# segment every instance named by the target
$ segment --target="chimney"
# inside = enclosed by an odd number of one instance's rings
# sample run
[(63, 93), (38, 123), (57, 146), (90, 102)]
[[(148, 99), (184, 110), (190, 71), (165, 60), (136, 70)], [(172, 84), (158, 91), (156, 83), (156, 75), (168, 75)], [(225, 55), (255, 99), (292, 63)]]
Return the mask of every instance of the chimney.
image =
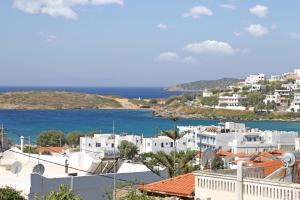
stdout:
[(20, 145), (21, 151), (23, 154), (24, 150), (24, 136), (21, 136), (20, 139)]

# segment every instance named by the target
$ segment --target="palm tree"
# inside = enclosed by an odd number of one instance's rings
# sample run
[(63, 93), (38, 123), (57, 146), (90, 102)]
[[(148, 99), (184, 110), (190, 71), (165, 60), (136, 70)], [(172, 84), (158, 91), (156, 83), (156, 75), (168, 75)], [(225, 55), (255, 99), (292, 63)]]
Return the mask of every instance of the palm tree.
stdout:
[(177, 153), (176, 146), (176, 141), (183, 137), (186, 133), (184, 133), (180, 134), (177, 130), (176, 125), (176, 121), (179, 119), (176, 117), (172, 117), (172, 120), (174, 124), (174, 130), (163, 131), (162, 130), (161, 135), (166, 136), (169, 138), (173, 140), (173, 149), (174, 147), (173, 154), (173, 163), (174, 161), (173, 166), (175, 170), (174, 175), (175, 177), (176, 175), (176, 151)]
[[(150, 168), (153, 168), (153, 166), (161, 165), (167, 168), (169, 177), (174, 177), (176, 172), (176, 169), (173, 164), (174, 162), (172, 155), (168, 154), (164, 152), (161, 151), (155, 154), (153, 153), (148, 154), (147, 156), (151, 158), (151, 162), (147, 161), (144, 161), (144, 164)], [(193, 165), (190, 163), (195, 157), (197, 153), (196, 151), (189, 151), (185, 152), (182, 152), (176, 153), (177, 155), (178, 169), (179, 175), (188, 173), (199, 169), (199, 165)]]

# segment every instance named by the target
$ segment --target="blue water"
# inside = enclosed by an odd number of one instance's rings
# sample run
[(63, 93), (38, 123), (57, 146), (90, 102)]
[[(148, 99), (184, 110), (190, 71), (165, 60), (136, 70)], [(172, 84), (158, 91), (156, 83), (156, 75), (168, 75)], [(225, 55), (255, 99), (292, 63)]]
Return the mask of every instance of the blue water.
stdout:
[(32, 90), (36, 91), (41, 90), (48, 91), (52, 90), (61, 91), (73, 92), (88, 93), (92, 94), (109, 95), (113, 95), (122, 96), (128, 98), (163, 98), (167, 97), (182, 94), (179, 92), (170, 92), (163, 89), (165, 88), (155, 87), (0, 87), (0, 93), (3, 92), (27, 91), (32, 91)]
[[(115, 128), (117, 133), (125, 132), (147, 136), (153, 136), (161, 130), (170, 129), (173, 127), (171, 120), (154, 117), (150, 111), (146, 110), (31, 110), (27, 111), (13, 110), (0, 110), (0, 123), (4, 124), (8, 135), (16, 141), (19, 135), (30, 136), (34, 139), (39, 132), (46, 130), (53, 129), (61, 130), (67, 133), (73, 130), (78, 130), (86, 132), (91, 131), (100, 131), (103, 133), (112, 131), (112, 122), (115, 121)], [(258, 128), (266, 130), (273, 130), (300, 131), (300, 123), (296, 122), (245, 122), (248, 127)], [(216, 125), (220, 122), (213, 120), (203, 120), (183, 119), (178, 121), (178, 125)]]

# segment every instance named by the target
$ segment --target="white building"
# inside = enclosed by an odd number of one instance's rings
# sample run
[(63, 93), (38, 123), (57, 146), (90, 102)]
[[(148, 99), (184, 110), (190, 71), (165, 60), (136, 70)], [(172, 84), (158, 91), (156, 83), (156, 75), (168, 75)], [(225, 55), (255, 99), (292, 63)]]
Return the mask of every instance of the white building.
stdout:
[[(104, 194), (107, 192), (112, 193), (114, 174), (110, 173), (112, 170), (116, 160), (106, 159), (95, 159), (90, 153), (80, 152), (50, 155), (28, 154), (19, 149), (14, 147), (4, 152), (0, 158), (0, 187), (9, 186), (21, 192), (22, 195), (26, 196), (26, 199), (32, 200), (36, 199), (36, 194), (40, 198), (47, 195), (52, 191), (58, 191), (59, 187), (63, 184), (72, 190), (76, 195), (80, 195), (84, 199), (94, 199), (105, 200)], [(133, 180), (138, 183), (142, 181), (151, 183), (160, 180), (162, 178), (152, 172), (146, 167), (144, 165), (131, 163), (123, 163), (122, 165), (118, 165), (116, 171), (118, 171), (115, 176), (118, 182), (123, 183), (119, 180), (123, 180), (127, 184), (133, 181)], [(35, 170), (37, 165), (39, 170)], [(22, 150), (24, 148), (20, 145)]]
[[(274, 176), (279, 180), (273, 180), (267, 177), (266, 178), (250, 177), (244, 175), (248, 172), (243, 169), (242, 163), (238, 163), (236, 175), (221, 173), (205, 171), (200, 171), (194, 172), (195, 180), (195, 200), (300, 200), (300, 185), (297, 183), (281, 181), (283, 177)], [(287, 170), (283, 173), (288, 174)]]
[(278, 89), (276, 90), (275, 90), (274, 94), (279, 95), (283, 97), (286, 97), (291, 95), (292, 91), (289, 89)]
[(259, 73), (260, 74), (251, 75), (247, 77), (246, 76), (245, 83), (245, 84), (249, 85), (258, 83), (260, 81), (264, 81), (266, 79), (265, 74)]
[[(147, 138), (143, 138), (142, 145), (140, 153), (147, 153), (151, 152), (156, 153), (160, 151), (162, 151), (168, 153), (169, 153), (174, 150), (174, 141), (171, 139), (165, 136), (157, 136), (159, 137)], [(187, 135), (176, 141), (176, 149), (178, 152), (182, 151), (186, 151), (188, 150), (187, 143)]]
[(239, 106), (243, 105), (243, 104), (246, 100), (247, 98), (243, 96), (242, 96), (239, 94), (233, 94), (233, 96), (220, 96), (219, 99), (219, 106)]
[(279, 81), (283, 81), (283, 77), (280, 75), (271, 75), (270, 79), (269, 80), (270, 82)]
[(273, 103), (278, 104), (280, 104), (280, 95), (276, 94), (272, 94), (274, 95), (266, 95), (266, 98), (264, 99), (264, 103), (267, 104)]
[(213, 96), (213, 92), (210, 91), (206, 89), (203, 91), (203, 97), (209, 97)]
[(262, 152), (275, 149), (292, 150), (295, 148), (295, 140), (298, 136), (298, 132), (274, 131), (264, 131), (257, 129), (249, 129), (245, 127), (245, 124), (239, 123), (227, 122), (223, 125), (215, 126), (178, 126), (179, 133), (188, 132), (187, 145), (188, 149), (195, 150), (199, 150), (203, 151), (209, 148), (215, 149), (222, 148), (222, 150), (230, 150), (237, 153), (240, 152), (252, 153), (253, 152)]
[(298, 76), (300, 76), (300, 69), (294, 69), (294, 74)]
[(293, 112), (298, 112), (300, 108), (300, 93), (294, 93), (294, 98), (289, 109), (288, 110), (288, 111)]
[(266, 85), (258, 84), (251, 84), (249, 90), (250, 92), (257, 91), (262, 91), (266, 90), (267, 86), (266, 88)]
[(111, 134), (94, 134), (94, 136), (92, 137), (81, 137), (80, 140), (80, 151), (85, 152), (95, 152), (102, 153), (103, 157), (106, 153), (106, 155), (112, 155), (116, 149), (117, 153), (118, 151), (118, 147), (122, 141), (127, 141), (132, 143), (136, 145), (140, 151), (140, 149), (142, 144), (142, 137), (137, 135), (132, 135), (122, 134), (120, 135), (116, 134), (115, 137)]

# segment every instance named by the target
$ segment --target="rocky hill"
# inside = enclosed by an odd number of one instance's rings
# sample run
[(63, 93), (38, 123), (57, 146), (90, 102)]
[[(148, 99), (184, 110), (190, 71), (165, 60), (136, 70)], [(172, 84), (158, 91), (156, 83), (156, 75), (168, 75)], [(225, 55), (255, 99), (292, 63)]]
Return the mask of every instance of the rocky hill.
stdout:
[(167, 88), (167, 90), (172, 91), (202, 91), (207, 88), (208, 89), (223, 89), (229, 86), (229, 85), (233, 85), (243, 81), (242, 79), (228, 78), (221, 78), (223, 79), (213, 80), (202, 80), (194, 82), (180, 84), (173, 86)]

